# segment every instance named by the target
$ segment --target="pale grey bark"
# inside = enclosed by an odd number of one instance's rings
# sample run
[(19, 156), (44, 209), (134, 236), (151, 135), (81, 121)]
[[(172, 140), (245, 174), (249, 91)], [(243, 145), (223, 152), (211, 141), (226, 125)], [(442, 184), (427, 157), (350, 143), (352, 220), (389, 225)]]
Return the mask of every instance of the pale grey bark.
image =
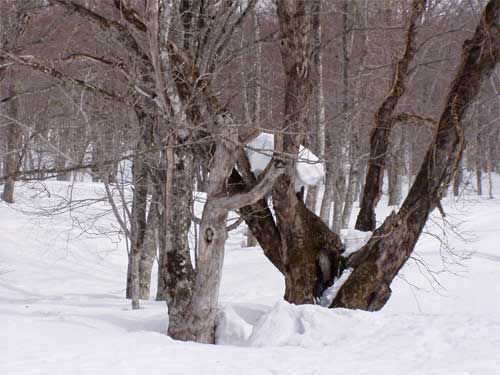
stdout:
[(189, 305), (184, 312), (182, 320), (174, 322), (169, 321), (169, 334), (175, 338), (205, 343), (214, 343), (215, 321), (224, 255), (224, 247), (227, 236), (226, 224), (229, 210), (236, 209), (256, 202), (264, 196), (271, 188), (272, 184), (282, 169), (274, 167), (274, 162), (257, 185), (249, 192), (225, 196), (226, 182), (236, 162), (238, 136), (235, 130), (233, 121), (228, 114), (218, 114), (216, 121), (217, 127), (221, 129), (221, 133), (216, 139), (216, 148), (212, 163), (218, 167), (213, 168), (210, 173), (207, 197), (201, 220), (196, 275), (193, 291)]
[(130, 279), (128, 283), (127, 291), (129, 291), (133, 309), (139, 309), (140, 305), (139, 301), (140, 297), (140, 260), (143, 249), (146, 226), (147, 187), (147, 176), (146, 167), (143, 160), (136, 158), (133, 163), (133, 176), (134, 190), (130, 220), (130, 229), (131, 235), (129, 259), (129, 273)]
[(149, 299), (150, 295), (152, 269), (157, 255), (158, 239), (158, 223), (159, 225), (158, 216), (159, 218), (158, 209), (158, 197), (153, 190), (151, 203), (150, 203), (147, 217), (146, 230), (143, 248), (140, 259), (139, 268), (139, 285), (140, 289), (139, 294), (141, 299)]

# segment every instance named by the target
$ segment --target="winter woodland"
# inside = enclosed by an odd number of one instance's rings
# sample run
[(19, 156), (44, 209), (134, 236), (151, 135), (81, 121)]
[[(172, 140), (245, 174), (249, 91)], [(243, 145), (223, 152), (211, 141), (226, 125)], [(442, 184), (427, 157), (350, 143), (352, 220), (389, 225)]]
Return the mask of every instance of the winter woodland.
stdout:
[(390, 374), (500, 374), (500, 304), (494, 290), (500, 279), (500, 63), (500, 0), (0, 0), (0, 333), (0, 373), (5, 374), (294, 374), (361, 373)]

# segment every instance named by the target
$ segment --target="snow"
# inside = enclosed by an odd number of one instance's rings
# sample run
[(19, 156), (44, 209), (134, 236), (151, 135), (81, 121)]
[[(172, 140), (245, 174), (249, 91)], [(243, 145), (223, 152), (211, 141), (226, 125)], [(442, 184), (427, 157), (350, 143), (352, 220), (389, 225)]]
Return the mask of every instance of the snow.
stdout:
[(340, 235), (342, 241), (344, 245), (345, 252), (342, 255), (347, 256), (357, 251), (366, 244), (373, 234), (371, 231), (366, 232), (353, 229), (342, 229)]
[(342, 286), (347, 280), (351, 274), (353, 270), (352, 268), (347, 268), (349, 269), (345, 269), (339, 277), (334, 279), (333, 285), (326, 289), (320, 299), (319, 304), (325, 307), (329, 307), (335, 298), (338, 292)]
[[(414, 253), (415, 260), (410, 260), (392, 286), (393, 294), (383, 311), (373, 313), (340, 309), (330, 310), (317, 305), (297, 306), (283, 302), (284, 283), (282, 277), (267, 260), (259, 247), (241, 248), (244, 232), (241, 228), (231, 232), (227, 243), (217, 328), (218, 345), (204, 345), (174, 341), (165, 335), (167, 324), (165, 303), (142, 300), (142, 310), (131, 310), (124, 296), (126, 257), (123, 239), (118, 236), (106, 202), (96, 201), (92, 206), (66, 210), (57, 216), (28, 214), (35, 208), (57, 206), (70, 193), (79, 200), (100, 197), (104, 190), (100, 184), (77, 183), (72, 190), (67, 183), (47, 182), (51, 195), (29, 185), (16, 187), (17, 203), (12, 207), (0, 201), (0, 374), (12, 375), (79, 374), (87, 375), (170, 374), (264, 375), (271, 374), (363, 374), (378, 375), (407, 374), (469, 374), (496, 375), (500, 373), (500, 301), (495, 288), (500, 279), (500, 225), (500, 199), (477, 198), (470, 194), (458, 204), (448, 197), (443, 204), (448, 219), (468, 238), (465, 242), (448, 230), (445, 243), (438, 242), (436, 235), (445, 240), (442, 230), (443, 221), (438, 212), (434, 213)], [(391, 212), (384, 197), (377, 212), (379, 221)], [(349, 241), (360, 234), (349, 230), (343, 237)]]
[[(299, 192), (303, 186), (314, 186), (322, 182), (325, 175), (325, 166), (313, 152), (306, 148), (300, 145), (298, 159), (296, 166), (297, 176), (296, 174), (295, 190)], [(245, 151), (250, 163), (251, 171), (257, 176), (264, 171), (269, 162), (271, 161), (274, 149), (274, 134), (263, 132), (247, 144)]]

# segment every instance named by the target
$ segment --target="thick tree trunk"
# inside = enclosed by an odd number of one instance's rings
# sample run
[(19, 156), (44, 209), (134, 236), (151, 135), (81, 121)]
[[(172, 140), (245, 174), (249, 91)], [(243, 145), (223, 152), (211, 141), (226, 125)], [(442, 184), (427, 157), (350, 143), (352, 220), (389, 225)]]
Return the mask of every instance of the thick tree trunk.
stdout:
[(406, 44), (404, 53), (401, 59), (397, 63), (391, 88), (389, 93), (375, 115), (375, 125), (372, 131), (370, 139), (370, 157), (368, 161), (368, 166), (360, 208), (356, 223), (356, 229), (364, 231), (373, 231), (376, 226), (376, 218), (375, 209), (381, 196), (385, 165), (386, 156), (389, 149), (389, 139), (393, 123), (393, 115), (399, 100), (405, 92), (409, 66), (416, 52), (416, 29), (425, 9), (426, 0), (414, 0), (412, 4), (412, 11), (406, 37)]
[(364, 247), (350, 257), (347, 266), (354, 269), (337, 294), (331, 306), (372, 310), (378, 310), (384, 306), (391, 294), (390, 284), (401, 268), (409, 258), (432, 210), (438, 205), (443, 193), (447, 189), (460, 160), (464, 144), (464, 132), (467, 124), (462, 122), (465, 111), (476, 97), (483, 81), (487, 79), (500, 59), (500, 0), (489, 0), (473, 38), (465, 42), (461, 64), (449, 92), (434, 139), (428, 150), (421, 168), (410, 191), (399, 212), (389, 216)]
[[(297, 196), (294, 189), (295, 169), (295, 159), (285, 158), (287, 173), (278, 178), (273, 188), (273, 200), (277, 226), (281, 242), (281, 256), (285, 281), (285, 300), (297, 304), (312, 303), (318, 295), (333, 278), (333, 272), (336, 268), (333, 263), (340, 255), (342, 245), (338, 237), (313, 213), (305, 205)], [(306, 1), (281, 0), (276, 3), (282, 41), (280, 45), (285, 77), (285, 94), (284, 125), (285, 135), (274, 144), (277, 153), (283, 152), (287, 155), (297, 155), (301, 140), (299, 134), (305, 134), (304, 130), (311, 107), (312, 84), (311, 79), (311, 27), (308, 17), (311, 4)], [(317, 265), (321, 254), (327, 263), (322, 269)]]
[(177, 325), (183, 321), (183, 313), (189, 302), (193, 288), (195, 274), (191, 259), (188, 238), (189, 231), (191, 224), (191, 212), (193, 201), (193, 188), (194, 164), (193, 155), (187, 147), (179, 147), (179, 144), (169, 143), (166, 150), (166, 177), (163, 181), (162, 208), (160, 238), (160, 255), (159, 262), (157, 300), (166, 300), (169, 311), (169, 334), (172, 335)]
[(216, 118), (217, 129), (221, 129), (221, 134), (217, 138), (213, 164), (217, 168), (212, 168), (209, 179), (209, 187), (200, 225), (200, 233), (198, 247), (198, 256), (195, 281), (193, 290), (188, 306), (184, 309), (182, 319), (174, 323), (169, 321), (169, 333), (173, 338), (208, 343), (213, 343), (215, 338), (215, 321), (224, 255), (224, 248), (227, 235), (226, 224), (229, 210), (255, 204), (268, 192), (277, 176), (282, 173), (283, 168), (278, 168), (273, 165), (267, 171), (256, 186), (248, 192), (234, 195), (227, 195), (228, 190), (227, 181), (231, 174), (237, 158), (237, 136), (233, 120), (226, 114), (218, 114)]

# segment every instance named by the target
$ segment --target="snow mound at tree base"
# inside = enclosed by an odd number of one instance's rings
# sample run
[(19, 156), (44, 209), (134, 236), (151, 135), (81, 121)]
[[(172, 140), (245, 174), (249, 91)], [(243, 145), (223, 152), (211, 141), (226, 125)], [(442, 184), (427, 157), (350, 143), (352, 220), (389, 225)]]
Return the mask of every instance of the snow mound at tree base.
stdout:
[[(383, 312), (371, 312), (342, 309), (329, 309), (316, 305), (295, 305), (282, 301), (277, 303), (267, 312), (261, 314), (255, 325), (249, 322), (248, 313), (239, 315), (231, 306), (226, 306), (218, 317), (225, 317), (220, 320), (217, 329), (218, 344), (254, 347), (280, 347), (285, 346), (306, 348), (341, 347), (345, 349), (377, 351), (382, 342), (397, 352), (415, 355), (420, 352), (423, 358), (431, 356), (446, 356), (450, 359), (458, 353), (469, 353), (472, 358), (479, 354), (478, 350), (491, 350), (493, 355), (494, 348), (500, 348), (500, 316), (485, 317), (473, 314), (394, 314)], [(440, 343), (438, 348), (435, 343)]]

